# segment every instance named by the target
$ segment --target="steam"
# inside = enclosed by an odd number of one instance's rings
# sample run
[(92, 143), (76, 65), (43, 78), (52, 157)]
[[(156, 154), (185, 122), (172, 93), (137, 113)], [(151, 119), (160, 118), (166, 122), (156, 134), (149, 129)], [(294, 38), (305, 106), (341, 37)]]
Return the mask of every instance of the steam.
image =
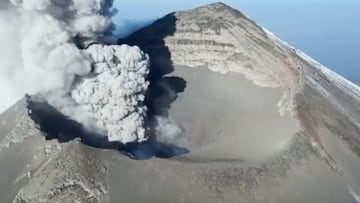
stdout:
[(145, 79), (149, 72), (149, 58), (138, 47), (130, 47), (126, 45), (118, 46), (109, 46), (93, 45), (87, 50), (95, 61), (93, 74), (97, 77), (84, 77), (81, 81), (71, 92), (72, 96), (78, 104), (85, 108), (92, 118), (95, 118), (99, 127), (108, 130), (108, 136), (110, 141), (120, 141), (124, 143), (131, 142), (136, 140), (140, 142), (146, 140), (146, 133), (145, 124), (146, 108), (143, 103), (145, 99), (145, 94), (148, 88), (148, 83)]
[(155, 122), (154, 129), (156, 136), (157, 140), (163, 143), (179, 144), (185, 146), (186, 142), (185, 137), (181, 136), (182, 130), (179, 126), (173, 119), (162, 116), (155, 116), (154, 118)]
[(360, 195), (357, 194), (352, 188), (353, 187), (348, 186), (348, 190), (349, 192), (353, 197), (355, 201), (356, 199), (356, 202), (360, 202)]
[[(17, 43), (20, 39), (19, 34), (19, 19), (17, 14), (14, 9), (10, 9), (11, 5), (9, 1), (0, 1), (0, 65), (0, 90), (1, 94), (0, 103), (0, 114), (2, 110), (7, 108), (11, 105), (22, 96), (18, 91), (14, 91), (16, 86), (12, 85), (11, 81), (8, 79), (14, 77), (14, 70), (21, 58), (19, 54), (20, 52), (19, 47)], [(11, 89), (8, 87), (12, 87)]]
[(140, 142), (146, 140), (147, 136), (145, 124), (146, 108), (143, 103), (148, 86), (147, 77), (149, 64), (148, 56), (138, 48), (124, 45), (120, 46), (92, 45), (86, 49), (80, 49), (79, 47), (95, 43), (105, 43), (105, 39), (109, 39), (113, 26), (111, 21), (112, 5), (112, 0), (11, 0), (11, 4), (7, 3), (1, 3), (6, 10), (2, 10), (0, 17), (5, 17), (13, 23), (9, 23), (0, 18), (0, 25), (7, 30), (1, 32), (1, 45), (9, 44), (10, 49), (0, 53), (1, 75), (5, 75), (16, 88), (19, 95), (26, 93), (35, 94), (40, 93), (47, 102), (68, 117), (81, 123), (87, 130), (100, 132), (108, 136), (109, 140), (125, 143), (132, 142)]
[[(96, 33), (101, 33), (108, 29), (111, 24), (110, 20), (103, 16), (103, 7), (106, 7), (105, 1), (93, 0), (58, 1), (40, 0), (12, 0), (13, 5), (17, 7), (21, 17), (20, 45), (22, 56), (22, 74), (27, 76), (26, 85), (30, 88), (29, 93), (45, 92), (60, 89), (65, 91), (69, 91), (76, 76), (83, 76), (88, 74), (91, 70), (91, 57), (84, 51), (78, 49), (73, 40), (75, 36), (96, 37)], [(41, 78), (42, 82), (37, 81)], [(81, 21), (82, 25), (79, 26)]]

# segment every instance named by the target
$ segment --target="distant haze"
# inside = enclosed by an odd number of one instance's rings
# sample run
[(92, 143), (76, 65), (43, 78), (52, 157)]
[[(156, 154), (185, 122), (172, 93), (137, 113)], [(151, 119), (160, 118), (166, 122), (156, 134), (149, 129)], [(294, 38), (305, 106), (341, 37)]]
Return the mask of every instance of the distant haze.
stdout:
[[(359, 55), (360, 51), (360, 15), (358, 11), (360, 7), (360, 1), (356, 0), (304, 0), (300, 1), (284, 0), (271, 1), (265, 0), (225, 0), (224, 2), (240, 10), (274, 33), (279, 37), (296, 47), (302, 50), (323, 64), (356, 83), (360, 84), (360, 59)], [(132, 30), (136, 27), (140, 27), (142, 21), (147, 22), (152, 19), (159, 17), (173, 11), (187, 9), (218, 1), (201, 0), (183, 1), (151, 0), (153, 1), (142, 0), (122, 1), (118, 0), (116, 3), (119, 8), (119, 14), (116, 18), (119, 23), (123, 19), (127, 19), (127, 23)], [(135, 27), (129, 19), (134, 19)]]

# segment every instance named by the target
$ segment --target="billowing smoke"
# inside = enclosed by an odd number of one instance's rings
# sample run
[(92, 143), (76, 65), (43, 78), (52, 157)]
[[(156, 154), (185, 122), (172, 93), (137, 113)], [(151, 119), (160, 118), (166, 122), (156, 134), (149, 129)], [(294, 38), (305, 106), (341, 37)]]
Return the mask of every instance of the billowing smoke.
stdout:
[[(43, 92), (60, 89), (69, 91), (76, 76), (83, 76), (88, 74), (91, 70), (91, 59), (88, 53), (78, 49), (73, 40), (77, 36), (93, 38), (97, 37), (98, 33), (103, 33), (111, 26), (111, 22), (109, 18), (105, 16), (105, 11), (109, 6), (105, 0), (76, 0), (72, 1), (54, 0), (28, 0), (24, 1), (20, 0), (12, 0), (13, 5), (17, 7), (21, 17), (20, 45), (22, 57), (22, 68), (21, 73), (26, 76), (27, 86), (31, 88), (30, 93)], [(41, 78), (41, 82), (37, 81)]]
[[(19, 44), (11, 46), (10, 59), (2, 69), (1, 73), (5, 72), (19, 88), (20, 92), (33, 94), (41, 93), (48, 103), (56, 108), (65, 115), (81, 123), (89, 130), (107, 134), (110, 141), (119, 141), (123, 143), (143, 141), (147, 139), (145, 124), (146, 108), (143, 103), (148, 84), (146, 80), (149, 69), (148, 56), (137, 47), (121, 46), (116, 45), (110, 46), (92, 44), (105, 42), (113, 27), (111, 20), (111, 13), (112, 1), (108, 0), (11, 0), (13, 7), (6, 10), (6, 15), (16, 16), (16, 23), (20, 29), (13, 32), (17, 34), (6, 39), (2, 38), (4, 42), (11, 39), (14, 43), (17, 36)], [(10, 30), (16, 24), (5, 23)], [(86, 50), (78, 48), (92, 43)], [(0, 65), (4, 64), (6, 60), (1, 59)]]
[(178, 144), (184, 146), (187, 144), (184, 137), (182, 135), (181, 137), (182, 130), (176, 122), (172, 119), (167, 117), (161, 116), (156, 116), (153, 118), (155, 123), (154, 125), (154, 129), (156, 136), (157, 140), (161, 142), (166, 143)]
[(15, 10), (10, 6), (12, 6), (8, 0), (2, 1), (0, 3), (0, 67), (0, 91), (1, 95), (0, 102), (0, 112), (7, 108), (11, 105), (22, 96), (18, 91), (14, 91), (17, 86), (13, 85), (9, 78), (14, 78), (16, 67), (21, 58), (20, 53), (19, 47), (17, 43), (20, 39), (19, 34), (19, 18)]
[(143, 103), (145, 99), (145, 94), (148, 87), (148, 83), (145, 79), (149, 73), (148, 62), (148, 58), (138, 47), (130, 47), (126, 45), (118, 46), (107, 46), (95, 45), (88, 48), (87, 50), (95, 61), (93, 73), (95, 77), (91, 76), (82, 78), (80, 83), (72, 90), (71, 95), (75, 99), (76, 103), (84, 107), (90, 114), (92, 118), (96, 119), (98, 125), (103, 129), (107, 129), (107, 133), (110, 141), (120, 141), (124, 143), (135, 141), (144, 141), (146, 138), (146, 129), (142, 126), (145, 126), (146, 108)]

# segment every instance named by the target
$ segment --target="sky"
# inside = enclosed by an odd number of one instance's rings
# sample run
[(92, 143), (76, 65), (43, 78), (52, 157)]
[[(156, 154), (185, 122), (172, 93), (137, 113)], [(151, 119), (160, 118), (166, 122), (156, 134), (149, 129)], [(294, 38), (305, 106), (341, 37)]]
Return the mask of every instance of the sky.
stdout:
[[(224, 0), (223, 2), (233, 7), (238, 9), (271, 31), (276, 35), (293, 46), (302, 50), (315, 59), (354, 82), (360, 84), (360, 12), (360, 0), (278, 0), (274, 1), (266, 0)], [(218, 1), (200, 0), (184, 0), (180, 1), (162, 0), (135, 0), (127, 1), (115, 0), (115, 4), (119, 11), (115, 19), (120, 24), (119, 29), (123, 30), (120, 34), (125, 35), (130, 31), (141, 25), (150, 23), (152, 20), (162, 16), (173, 11), (189, 9)]]

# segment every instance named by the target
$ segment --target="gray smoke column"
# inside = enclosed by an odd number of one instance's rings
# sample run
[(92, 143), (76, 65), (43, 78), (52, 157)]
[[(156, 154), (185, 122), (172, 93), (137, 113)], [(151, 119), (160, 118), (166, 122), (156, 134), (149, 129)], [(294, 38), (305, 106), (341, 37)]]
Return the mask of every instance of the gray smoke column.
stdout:
[(147, 139), (145, 124), (146, 108), (143, 103), (148, 86), (146, 79), (149, 69), (148, 56), (137, 47), (132, 47), (124, 45), (118, 46), (92, 45), (86, 49), (79, 49), (77, 44), (81, 43), (86, 44), (85, 40), (101, 44), (101, 39), (106, 39), (112, 28), (111, 11), (112, 1), (106, 0), (11, 0), (17, 11), (21, 27), (19, 35), (20, 41), (19, 47), (21, 54), (21, 62), (13, 70), (14, 80), (18, 79), (22, 80), (23, 91), (30, 94), (41, 93), (47, 101), (65, 115), (81, 123), (89, 130), (103, 133), (108, 135), (110, 141), (119, 141), (123, 143), (143, 141)]
[(143, 142), (146, 138), (145, 122), (146, 108), (143, 104), (145, 98), (145, 94), (148, 87), (148, 83), (145, 79), (149, 72), (148, 63), (149, 59), (138, 47), (130, 47), (126, 45), (118, 46), (109, 46), (93, 45), (87, 49), (91, 56), (95, 61), (93, 74), (94, 76), (82, 78), (80, 83), (72, 90), (71, 94), (75, 101), (89, 112), (92, 118), (96, 119), (97, 125), (102, 129), (106, 129), (110, 141), (120, 141), (124, 143), (135, 141)]

